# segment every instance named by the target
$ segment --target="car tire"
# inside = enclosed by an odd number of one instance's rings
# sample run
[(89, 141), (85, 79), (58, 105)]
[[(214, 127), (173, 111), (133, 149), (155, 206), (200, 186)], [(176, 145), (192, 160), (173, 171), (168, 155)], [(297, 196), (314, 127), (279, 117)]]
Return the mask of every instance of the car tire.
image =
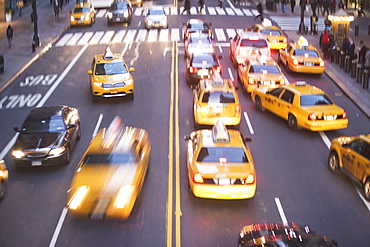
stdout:
[(290, 114), (289, 113), (288, 120), (288, 125), (291, 129), (296, 130), (298, 130), (299, 129), (296, 117), (294, 115)]
[(3, 178), (0, 182), (0, 201), (4, 199), (7, 193), (7, 183)]
[(260, 97), (258, 96), (256, 96), (255, 101), (255, 108), (259, 111), (263, 111), (265, 110), (262, 104), (262, 101)]
[(333, 152), (330, 152), (328, 160), (328, 164), (329, 170), (333, 172), (338, 170), (339, 168), (339, 159), (338, 155), (335, 151), (331, 151)]
[(66, 147), (65, 156), (64, 165), (68, 165), (70, 162), (70, 154), (71, 156), (70, 152), (70, 148), (68, 144)]
[(81, 128), (80, 123), (78, 123), (78, 127), (77, 136), (76, 140), (79, 141), (81, 138)]
[(370, 201), (370, 178), (368, 178), (365, 183), (363, 187), (364, 195), (365, 199), (368, 201)]

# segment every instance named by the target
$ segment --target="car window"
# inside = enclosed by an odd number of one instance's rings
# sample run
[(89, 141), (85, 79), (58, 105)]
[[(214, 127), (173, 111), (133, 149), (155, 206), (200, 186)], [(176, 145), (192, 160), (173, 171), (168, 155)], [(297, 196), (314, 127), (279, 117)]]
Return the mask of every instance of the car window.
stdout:
[(243, 149), (242, 148), (238, 148), (216, 147), (202, 147), (197, 158), (198, 163), (199, 162), (224, 162), (241, 163), (248, 162), (248, 159)]
[(241, 47), (246, 47), (263, 48), (267, 48), (268, 46), (267, 42), (265, 41), (267, 40), (257, 40), (243, 39), (240, 44)]
[[(205, 55), (201, 55), (199, 56), (193, 56), (192, 65), (194, 67), (201, 68), (203, 67), (208, 68), (212, 68), (213, 66), (217, 66), (217, 62), (215, 58), (211, 55), (203, 56)], [(205, 66), (204, 64), (205, 62)]]
[[(300, 56), (316, 57), (319, 57), (318, 53), (314, 50), (297, 49), (296, 49), (295, 50), (293, 53), (293, 55)], [(305, 55), (306, 54), (308, 55)]]
[(124, 10), (128, 9), (128, 8), (127, 4), (113, 4), (110, 9), (113, 10)]
[(164, 13), (165, 15), (164, 10), (156, 10), (150, 9), (148, 12), (149, 15), (164, 15)]
[(294, 95), (294, 93), (288, 90), (286, 90), (281, 97), (281, 100), (285, 101), (289, 103), (293, 103)]
[(370, 145), (369, 143), (365, 143), (361, 153), (363, 157), (364, 156), (366, 159), (370, 160)]
[(205, 92), (203, 96), (202, 102), (205, 103), (215, 104), (219, 103), (226, 104), (231, 103), (235, 103), (235, 99), (233, 93), (219, 92)]
[(49, 117), (41, 117), (27, 118), (23, 124), (21, 130), (22, 133), (39, 133), (58, 132), (65, 131), (66, 127), (63, 120), (61, 116), (53, 116)]
[(84, 159), (83, 161), (83, 165), (89, 164), (87, 165), (106, 164), (130, 164), (137, 161), (136, 155), (132, 152), (127, 152), (129, 153), (119, 153), (99, 154), (87, 154)]
[(278, 30), (270, 29), (262, 29), (261, 32), (262, 34), (269, 35), (275, 35), (280, 36), (281, 34)]
[(280, 74), (280, 72), (277, 66), (275, 65), (252, 65), (249, 72), (252, 73), (263, 73), (264, 69), (268, 74)]
[(88, 7), (84, 7), (82, 8), (76, 8), (74, 9), (74, 13), (88, 13), (90, 11)]
[(300, 105), (303, 106), (324, 105), (332, 105), (333, 103), (330, 98), (327, 95), (323, 94), (325, 95), (318, 94), (320, 95), (302, 95), (300, 98)]
[(361, 154), (362, 151), (365, 144), (366, 143), (362, 140), (360, 139), (356, 139), (358, 140), (355, 140), (350, 143), (349, 143), (348, 147), (354, 151), (355, 152), (359, 154)]
[(123, 62), (114, 62), (110, 63), (106, 63), (96, 64), (95, 75), (106, 75), (121, 74), (126, 73), (128, 72), (126, 67)]
[(200, 30), (208, 30), (207, 24), (203, 22), (198, 22), (196, 23), (188, 23), (188, 24), (187, 28), (191, 29)]
[(268, 93), (276, 97), (278, 97), (283, 89), (284, 88), (278, 88), (274, 89)]

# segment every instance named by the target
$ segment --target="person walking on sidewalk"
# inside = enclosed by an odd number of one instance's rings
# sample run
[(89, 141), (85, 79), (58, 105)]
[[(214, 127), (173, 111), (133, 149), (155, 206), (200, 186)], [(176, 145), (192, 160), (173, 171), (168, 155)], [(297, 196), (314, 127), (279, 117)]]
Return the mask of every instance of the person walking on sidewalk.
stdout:
[(335, 13), (336, 9), (336, 0), (331, 0), (330, 5), (330, 13), (333, 14)]
[(365, 55), (365, 61), (364, 68), (368, 70), (370, 69), (370, 50), (368, 47)]
[(8, 41), (9, 48), (11, 48), (11, 44), (13, 36), (13, 27), (12, 29), (11, 25), (8, 25), (7, 29), (6, 30), (6, 34)]
[(290, 0), (291, 12), (292, 13), (294, 13), (294, 9), (296, 4), (296, 0)]
[(366, 52), (367, 50), (366, 45), (365, 45), (363, 40), (360, 40), (360, 45), (358, 55), (358, 64), (364, 65), (366, 58)]
[(256, 6), (257, 10), (259, 14), (256, 16), (255, 16), (254, 20), (256, 20), (259, 16), (261, 20), (261, 22), (262, 22), (264, 18), (263, 15), (264, 15), (263, 11), (263, 7), (262, 0), (260, 0), (259, 4)]
[(310, 2), (312, 13), (313, 16), (317, 16), (316, 10), (317, 8), (317, 3), (318, 5), (317, 0), (311, 0)]
[(18, 0), (16, 3), (17, 9), (18, 7), (18, 11), (20, 18), (22, 15), (22, 9), (24, 5), (23, 0)]
[(324, 17), (326, 12), (326, 15), (329, 15), (329, 11), (330, 5), (331, 0), (323, 0), (323, 10), (322, 14)]
[(185, 0), (184, 8), (181, 14), (184, 14), (185, 11), (187, 11), (187, 14), (190, 15), (191, 4), (190, 0)]
[(223, 8), (223, 4), (224, 0), (218, 0), (219, 4), (218, 6), (219, 8)]
[(205, 5), (204, 0), (199, 0), (198, 3), (200, 9), (199, 10), (199, 14), (202, 14), (202, 9), (203, 11), (204, 5)]
[(281, 0), (281, 2), (282, 12), (285, 13), (286, 9), (287, 0)]

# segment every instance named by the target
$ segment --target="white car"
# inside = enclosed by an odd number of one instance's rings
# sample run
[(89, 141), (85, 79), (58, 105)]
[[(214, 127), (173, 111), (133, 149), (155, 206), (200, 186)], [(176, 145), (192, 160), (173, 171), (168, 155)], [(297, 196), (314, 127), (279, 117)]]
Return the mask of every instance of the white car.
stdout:
[(150, 8), (149, 8), (146, 13), (145, 16), (145, 27), (146, 29), (157, 28), (168, 28), (168, 19), (167, 15), (162, 6), (154, 6)]
[(208, 33), (196, 32), (192, 33), (191, 32), (189, 36), (185, 41), (185, 49), (186, 57), (190, 57), (191, 54), (196, 53), (213, 53), (214, 51), (214, 47), (210, 37), (209, 37)]

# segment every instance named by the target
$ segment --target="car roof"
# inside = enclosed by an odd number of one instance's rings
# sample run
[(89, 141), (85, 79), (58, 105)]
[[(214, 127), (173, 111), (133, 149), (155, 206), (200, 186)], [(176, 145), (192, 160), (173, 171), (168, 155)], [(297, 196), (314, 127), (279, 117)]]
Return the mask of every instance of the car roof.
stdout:
[(232, 81), (229, 79), (223, 79), (221, 76), (213, 75), (214, 76), (210, 79), (203, 79), (200, 81), (199, 86), (202, 91), (211, 92), (217, 91), (233, 93), (236, 94), (235, 88)]
[(303, 95), (320, 94), (326, 94), (324, 91), (317, 87), (306, 83), (305, 85), (296, 85), (300, 83), (299, 82), (295, 82), (286, 86), (283, 86), (283, 87), (291, 89), (291, 91), (299, 95)]
[(229, 147), (244, 147), (244, 144), (239, 131), (237, 130), (231, 130), (229, 129), (227, 130), (228, 136), (230, 140), (229, 142), (215, 142), (212, 130), (208, 129), (205, 129), (197, 131), (200, 135), (201, 146), (206, 147), (226, 146)]
[(122, 54), (117, 53), (113, 53), (113, 59), (104, 59), (104, 54), (99, 54), (95, 55), (95, 63), (100, 64), (110, 62), (124, 62), (124, 60), (122, 56), (120, 55)]
[(258, 59), (249, 60), (245, 61), (248, 62), (251, 66), (256, 65), (276, 65), (277, 67), (277, 63), (271, 58), (269, 58), (265, 60), (260, 59), (256, 58)]
[(202, 19), (196, 18), (191, 18), (193, 19), (189, 19), (187, 22), (188, 24), (192, 24), (205, 23), (207, 24), (207, 21)]
[(163, 6), (153, 6), (148, 9), (150, 10), (164, 10)]
[(259, 32), (245, 31), (243, 31), (239, 33), (242, 39), (261, 39), (265, 40), (265, 36), (264, 36)]
[(59, 115), (61, 116), (64, 109), (68, 108), (70, 107), (62, 105), (58, 105), (56, 106), (46, 106), (34, 108), (28, 115), (27, 117), (48, 117), (52, 116)]

